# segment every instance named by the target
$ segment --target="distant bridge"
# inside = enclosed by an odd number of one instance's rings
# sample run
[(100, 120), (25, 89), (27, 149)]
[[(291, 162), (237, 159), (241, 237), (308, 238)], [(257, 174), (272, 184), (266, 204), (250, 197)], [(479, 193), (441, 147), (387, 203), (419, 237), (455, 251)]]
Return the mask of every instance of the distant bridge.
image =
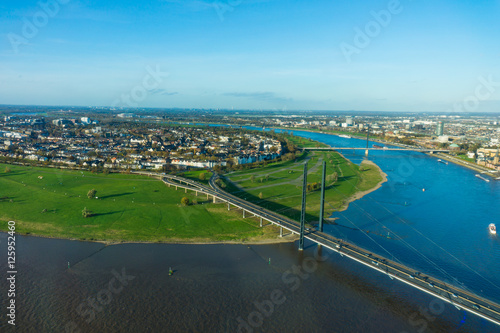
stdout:
[(384, 151), (406, 151), (427, 152), (431, 153), (444, 152), (449, 152), (450, 150), (435, 149), (413, 148), (391, 148), (387, 147), (377, 148), (371, 148), (349, 147), (309, 147), (307, 148), (301, 148), (302, 150), (321, 151), (325, 151), (348, 150), (362, 150), (367, 151), (371, 150)]

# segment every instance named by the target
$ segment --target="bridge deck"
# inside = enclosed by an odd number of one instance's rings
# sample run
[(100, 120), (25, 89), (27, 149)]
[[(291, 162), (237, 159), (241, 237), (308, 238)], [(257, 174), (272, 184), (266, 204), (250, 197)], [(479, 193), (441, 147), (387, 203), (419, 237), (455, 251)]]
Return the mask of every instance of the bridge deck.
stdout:
[(305, 147), (300, 149), (304, 150), (317, 151), (351, 150), (366, 150), (389, 151), (405, 151), (428, 152), (449, 152), (449, 150), (436, 149), (414, 148), (393, 148), (387, 147), (377, 148), (369, 147), (371, 148), (351, 147)]

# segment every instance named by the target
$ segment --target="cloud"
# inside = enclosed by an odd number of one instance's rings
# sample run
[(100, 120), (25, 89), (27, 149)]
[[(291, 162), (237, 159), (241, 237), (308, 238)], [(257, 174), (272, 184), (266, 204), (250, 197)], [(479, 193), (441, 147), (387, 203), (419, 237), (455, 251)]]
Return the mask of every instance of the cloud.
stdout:
[(262, 101), (277, 102), (281, 103), (286, 102), (291, 102), (294, 100), (291, 98), (287, 98), (281, 97), (277, 95), (273, 92), (254, 92), (250, 93), (236, 92), (230, 92), (222, 94), (225, 96), (241, 98), (247, 98)]
[(149, 93), (153, 95), (171, 96), (174, 95), (178, 94), (178, 92), (168, 92), (167, 90), (163, 89), (151, 89), (153, 90), (148, 90)]

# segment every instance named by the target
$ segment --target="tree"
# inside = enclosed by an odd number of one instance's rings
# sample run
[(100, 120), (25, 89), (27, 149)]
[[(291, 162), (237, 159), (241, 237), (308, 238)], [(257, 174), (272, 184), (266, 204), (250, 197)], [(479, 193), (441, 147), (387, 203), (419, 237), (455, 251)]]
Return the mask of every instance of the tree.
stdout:
[(327, 176), (327, 181), (332, 184), (336, 182), (338, 179), (338, 174), (335, 172), (331, 173), (333, 174)]
[(258, 195), (259, 199), (263, 199), (263, 194), (261, 191)]
[(82, 215), (84, 218), (91, 217), (93, 214), (93, 212), (89, 210), (85, 207), (82, 211)]
[(6, 173), (10, 173), (11, 171), (12, 170), (8, 167), (6, 167), (4, 171)]
[(206, 179), (206, 174), (207, 173), (204, 172), (200, 173), (199, 178), (201, 181), (205, 181)]
[(97, 191), (94, 189), (90, 189), (92, 190), (89, 190), (87, 195), (89, 199), (92, 198), (94, 198), (96, 195)]
[(184, 207), (185, 206), (189, 205), (190, 200), (188, 199), (190, 198), (184, 197), (181, 199), (181, 203)]
[(251, 175), (250, 179), (252, 183), (255, 181), (255, 175)]

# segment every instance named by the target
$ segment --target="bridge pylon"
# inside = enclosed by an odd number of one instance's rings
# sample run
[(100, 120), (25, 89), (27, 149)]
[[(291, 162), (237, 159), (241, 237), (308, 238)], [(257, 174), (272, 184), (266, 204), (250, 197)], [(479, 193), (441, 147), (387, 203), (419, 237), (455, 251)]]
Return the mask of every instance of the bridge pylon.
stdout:
[(322, 177), (321, 194), (320, 201), (321, 199), (320, 206), (319, 225), (319, 231), (323, 231), (324, 210), (325, 193), (326, 179), (326, 163), (324, 160), (322, 166), (323, 167), (322, 172)]
[(302, 204), (301, 213), (300, 228), (299, 249), (301, 251), (303, 251), (304, 247), (304, 240), (305, 218), (306, 200), (307, 178), (307, 161), (304, 165), (303, 183), (302, 196)]

